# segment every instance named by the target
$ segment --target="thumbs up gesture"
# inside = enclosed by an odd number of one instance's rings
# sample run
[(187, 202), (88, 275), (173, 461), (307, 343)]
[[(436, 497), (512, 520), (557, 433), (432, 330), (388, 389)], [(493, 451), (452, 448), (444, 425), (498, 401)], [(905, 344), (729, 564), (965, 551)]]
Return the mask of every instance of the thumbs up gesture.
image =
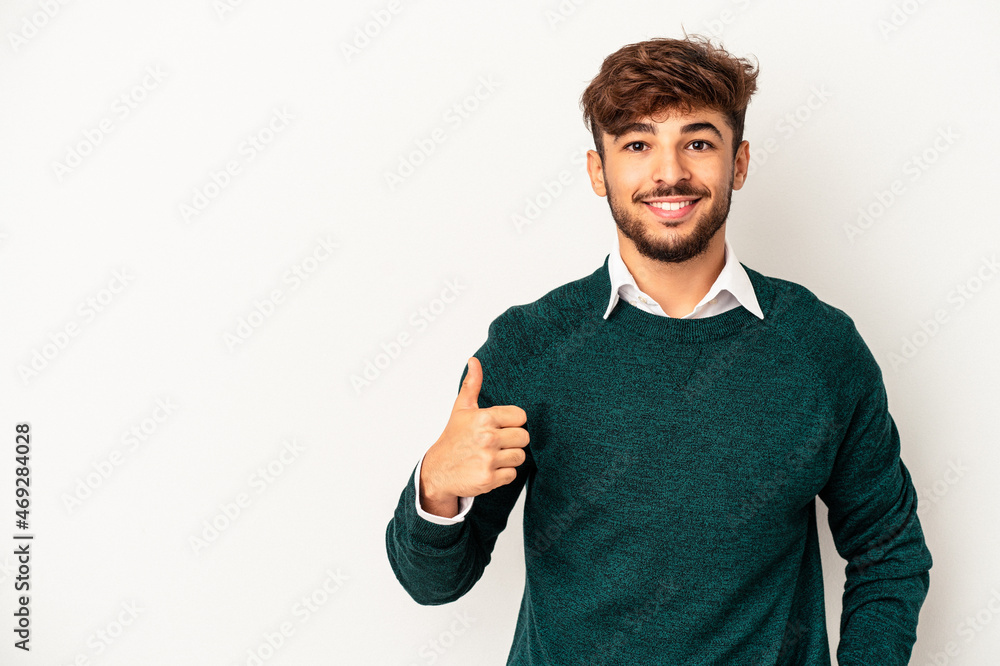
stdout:
[(478, 407), (478, 397), (482, 386), (483, 374), (482, 367), (478, 359), (471, 357), (468, 363), (468, 371), (454, 403), (449, 420), (442, 434), (426, 453), (421, 466), (420, 483), (421, 506), (430, 513), (450, 517), (458, 514), (458, 497), (474, 497), (510, 483), (516, 478), (516, 467), (522, 464), (527, 457), (524, 448), (529, 442), (528, 431), (522, 427), (527, 421), (526, 411), (514, 405), (501, 405), (484, 408)]

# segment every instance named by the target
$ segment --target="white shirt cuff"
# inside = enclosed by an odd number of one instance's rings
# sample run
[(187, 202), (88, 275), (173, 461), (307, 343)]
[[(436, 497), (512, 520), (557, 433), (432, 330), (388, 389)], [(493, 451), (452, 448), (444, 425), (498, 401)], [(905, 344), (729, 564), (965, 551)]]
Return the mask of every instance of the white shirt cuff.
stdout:
[(459, 513), (453, 517), (447, 517), (439, 516), (429, 513), (422, 508), (420, 504), (420, 490), (419, 483), (420, 473), (423, 457), (422, 456), (416, 468), (414, 476), (415, 498), (416, 509), (419, 516), (428, 521), (441, 525), (449, 525), (458, 523), (463, 521), (465, 516), (471, 508), (474, 498), (472, 497), (459, 497)]

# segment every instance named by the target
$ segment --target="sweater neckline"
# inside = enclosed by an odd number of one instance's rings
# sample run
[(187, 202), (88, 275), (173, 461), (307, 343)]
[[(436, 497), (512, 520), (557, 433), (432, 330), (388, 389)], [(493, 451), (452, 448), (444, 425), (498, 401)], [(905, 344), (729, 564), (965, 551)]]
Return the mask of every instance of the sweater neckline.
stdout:
[(765, 318), (761, 320), (741, 305), (720, 314), (703, 318), (685, 319), (662, 316), (650, 313), (629, 303), (623, 299), (619, 300), (607, 320), (603, 320), (611, 287), (608, 265), (610, 255), (606, 255), (602, 268), (598, 269), (590, 282), (596, 316), (607, 324), (641, 335), (679, 343), (703, 343), (727, 337), (757, 326), (763, 326), (769, 315), (771, 296), (767, 283), (760, 274), (741, 263), (750, 279)]

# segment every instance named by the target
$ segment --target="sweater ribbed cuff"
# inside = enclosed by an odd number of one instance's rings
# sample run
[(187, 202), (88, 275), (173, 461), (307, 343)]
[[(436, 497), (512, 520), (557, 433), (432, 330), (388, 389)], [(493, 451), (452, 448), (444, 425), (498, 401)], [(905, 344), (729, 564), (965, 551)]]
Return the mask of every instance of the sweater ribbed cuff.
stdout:
[(464, 538), (463, 531), (467, 524), (466, 520), (450, 525), (442, 525), (426, 520), (417, 513), (416, 506), (416, 492), (414, 480), (415, 468), (411, 473), (405, 490), (403, 503), (406, 516), (405, 522), (407, 531), (416, 546), (425, 546), (424, 551), (432, 554), (441, 551), (446, 552), (461, 546)]

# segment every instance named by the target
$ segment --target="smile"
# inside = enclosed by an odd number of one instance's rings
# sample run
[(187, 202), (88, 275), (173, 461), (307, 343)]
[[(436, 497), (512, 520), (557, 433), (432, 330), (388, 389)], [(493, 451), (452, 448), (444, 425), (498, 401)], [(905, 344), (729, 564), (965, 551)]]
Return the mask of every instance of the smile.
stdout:
[(670, 202), (665, 201), (651, 202), (643, 202), (656, 217), (667, 220), (680, 220), (688, 217), (702, 198), (685, 200)]
[(661, 209), (675, 211), (693, 204), (698, 200), (686, 200), (688, 201), (672, 202), (648, 202), (650, 206)]

